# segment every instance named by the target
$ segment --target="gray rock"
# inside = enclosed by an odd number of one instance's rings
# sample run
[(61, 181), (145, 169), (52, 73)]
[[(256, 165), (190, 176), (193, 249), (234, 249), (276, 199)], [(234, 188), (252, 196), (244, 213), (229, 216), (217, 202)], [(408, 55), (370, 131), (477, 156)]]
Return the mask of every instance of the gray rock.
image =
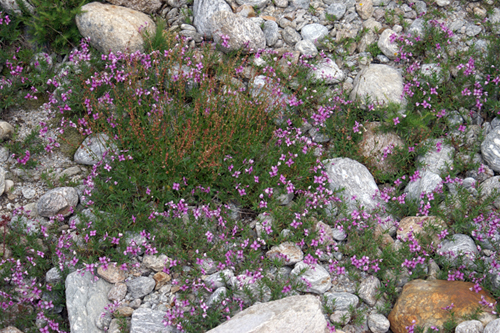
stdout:
[(266, 303), (262, 303), (251, 306), (217, 327), (207, 332), (210, 333), (228, 333), (287, 332), (325, 332), (327, 327), (327, 323), (322, 311), (321, 302), (315, 297), (311, 295), (305, 295), (303, 296), (292, 296)]
[[(16, 0), (0, 0), (0, 8), (2, 8), (8, 13), (19, 15), (22, 14), (21, 10)], [(21, 0), (21, 1), (27, 8), (32, 14), (36, 12), (34, 8), (29, 2), (25, 0)]]
[(217, 12), (221, 11), (232, 12), (231, 7), (223, 0), (194, 0), (193, 7), (193, 24), (197, 29), (199, 33), (203, 35), (207, 38), (212, 38), (212, 30), (211, 19), (213, 15)]
[(286, 26), (282, 32), (282, 37), (285, 42), (293, 46), (299, 41), (301, 40), (301, 37), (299, 33), (293, 28), (289, 26)]
[(420, 178), (413, 182), (408, 183), (404, 191), (410, 199), (419, 199), (422, 192), (429, 193), (433, 192), (436, 188), (440, 186), (442, 182), (442, 178), (438, 175), (432, 172), (428, 171), (420, 172)]
[(368, 321), (367, 323), (369, 328), (372, 333), (385, 333), (389, 330), (390, 326), (390, 322), (384, 315), (380, 314), (372, 314), (368, 316)]
[(415, 5), (414, 6), (416, 13), (420, 15), (420, 14), (428, 12), (427, 11), (427, 7), (426, 2), (418, 0), (420, 1), (415, 1)]
[(478, 320), (469, 320), (463, 322), (456, 326), (455, 331), (455, 333), (483, 333), (484, 328), (482, 323)]
[(147, 308), (137, 308), (132, 314), (131, 322), (130, 333), (153, 333), (151, 332), (160, 333), (179, 333), (181, 332), (174, 327), (170, 326), (164, 326), (163, 321), (165, 316), (165, 312), (161, 311), (154, 310)]
[(280, 8), (284, 8), (288, 7), (288, 0), (274, 0), (274, 2), (275, 6)]
[(295, 44), (295, 50), (300, 52), (303, 55), (309, 57), (314, 57), (318, 54), (318, 50), (314, 44), (311, 40), (301, 40)]
[(481, 152), (484, 159), (488, 164), (491, 169), (498, 172), (500, 171), (500, 127), (494, 127), (490, 132), (482, 143), (481, 146)]
[(252, 7), (255, 7), (262, 8), (268, 5), (268, 4), (270, 0), (236, 0), (237, 4), (241, 6), (242, 5), (248, 5)]
[(114, 5), (126, 7), (141, 12), (150, 14), (154, 13), (160, 9), (162, 5), (162, 0), (110, 0), (109, 2)]
[(250, 304), (253, 300), (258, 300), (262, 302), (267, 302), (271, 300), (271, 291), (269, 287), (265, 285), (260, 281), (256, 281), (253, 277), (248, 276), (244, 274), (242, 274), (232, 278), (229, 282), (230, 287), (234, 290), (234, 294), (239, 298), (246, 304)]
[(403, 92), (403, 79), (400, 73), (395, 69), (387, 65), (379, 64), (373, 64), (361, 70), (354, 81), (354, 87), (350, 94), (350, 99), (352, 100), (359, 99), (364, 105), (366, 97), (370, 97), (372, 103), (373, 102), (378, 101), (378, 103), (386, 104), (390, 102), (406, 104), (406, 101), (401, 99)]
[(497, 8), (493, 8), (493, 10), (491, 14), (489, 16), (489, 21), (493, 26), (492, 30), (493, 30), (494, 33), (499, 34), (500, 34), (500, 25), (497, 24), (500, 23), (500, 8), (496, 7)]
[(132, 298), (140, 298), (145, 296), (149, 294), (154, 288), (156, 283), (154, 279), (149, 277), (142, 276), (126, 282), (127, 288), (128, 286), (128, 291)]
[(500, 319), (496, 319), (487, 324), (485, 328), (484, 329), (483, 333), (496, 333), (500, 332)]
[(350, 199), (355, 196), (357, 201), (367, 210), (372, 210), (377, 207), (378, 200), (372, 198), (378, 189), (378, 188), (373, 177), (365, 166), (354, 160), (347, 158), (337, 158), (323, 161), (329, 180), (329, 188), (333, 191), (344, 189), (340, 194), (347, 203), (349, 208), (352, 210), (356, 208), (356, 202)]
[(90, 44), (103, 53), (114, 52), (128, 52), (143, 51), (143, 38), (140, 29), (146, 29), (150, 34), (154, 33), (156, 26), (153, 20), (147, 15), (141, 12), (122, 7), (97, 2), (93, 2), (82, 6), (82, 13), (76, 16), (76, 23), (80, 33), (85, 38), (90, 37)]
[(375, 306), (377, 300), (376, 295), (377, 297), (378, 290), (381, 284), (379, 279), (374, 276), (369, 276), (362, 281), (360, 285), (358, 294), (361, 299), (371, 307)]
[(220, 272), (217, 272), (203, 278), (203, 280), (206, 286), (213, 289), (217, 289), (225, 286), (226, 285), (224, 281), (228, 282), (232, 280), (233, 277), (234, 279), (234, 274), (231, 270), (227, 269), (224, 270)]
[(493, 194), (496, 191), (499, 195), (495, 201), (494, 200), (493, 204), (496, 208), (500, 208), (500, 176), (495, 176), (493, 177), (488, 179), (484, 181), (480, 184), (482, 197), (484, 199), (489, 196)]
[(417, 161), (423, 166), (419, 170), (425, 171), (429, 171), (439, 175), (447, 171), (449, 167), (453, 166), (453, 154), (455, 150), (452, 146), (445, 144), (443, 139), (437, 139), (433, 140), (431, 139), (425, 141), (425, 144), (429, 145), (430, 149), (426, 153), (424, 156), (417, 157)]
[(356, 2), (356, 11), (361, 18), (361, 19), (365, 20), (369, 19), (372, 15), (374, 11), (373, 5), (373, 1), (372, 0), (368, 0), (368, 1), (363, 0), (363, 1)]
[(326, 8), (325, 10), (327, 14), (334, 16), (335, 16), (336, 19), (339, 20), (343, 17), (347, 9), (345, 4), (341, 3), (333, 3), (327, 7)]
[(48, 271), (47, 272), (45, 278), (46, 283), (50, 284), (54, 284), (61, 280), (62, 278), (60, 274), (59, 270), (57, 267), (53, 267)]
[(475, 259), (479, 254), (475, 244), (473, 240), (470, 236), (462, 234), (455, 234), (452, 236), (452, 240), (443, 240), (439, 252), (440, 254), (445, 256), (450, 262), (453, 266), (457, 264), (457, 257), (463, 255), (463, 263), (467, 266), (472, 266)]
[(423, 64), (420, 69), (420, 71), (421, 75), (430, 78), (434, 76), (434, 75), (438, 78), (438, 82), (441, 83), (445, 81), (449, 80), (450, 76), (449, 72), (443, 72), (443, 71), (442, 67), (438, 64)]
[(211, 294), (206, 303), (207, 306), (210, 307), (217, 304), (224, 299), (224, 298), (227, 293), (227, 288), (223, 287), (219, 287)]
[(335, 292), (333, 293), (325, 293), (324, 295), (326, 299), (326, 303), (328, 307), (332, 307), (337, 311), (345, 311), (349, 310), (349, 307), (352, 306), (356, 308), (359, 302), (359, 298), (355, 295), (345, 292)]
[(116, 283), (110, 290), (107, 295), (108, 299), (111, 301), (120, 301), (124, 299), (126, 295), (127, 291), (127, 285), (124, 283), (119, 282), (121, 283)]
[(449, 27), (453, 32), (460, 31), (463, 26), (465, 26), (465, 25), (467, 21), (463, 19), (458, 19), (451, 22), (450, 21)]
[(424, 20), (420, 18), (414, 20), (408, 29), (408, 31), (411, 35), (416, 36), (423, 36), (424, 32)]
[(466, 35), (470, 37), (473, 37), (477, 35), (482, 32), (482, 27), (474, 24), (468, 24), (466, 28)]
[(5, 171), (0, 165), (0, 196), (4, 193), (6, 185), (5, 175)]
[(344, 81), (346, 75), (338, 66), (335, 61), (329, 58), (324, 58), (312, 69), (309, 75), (311, 79), (315, 82), (323, 82), (327, 84), (335, 84)]
[(0, 163), (6, 162), (9, 158), (10, 154), (8, 149), (0, 146)]
[(303, 9), (309, 9), (310, 1), (311, 0), (291, 0), (291, 4), (294, 8), (298, 9), (302, 8)]
[(213, 259), (209, 258), (204, 258), (201, 264), (196, 264), (196, 266), (200, 268), (204, 273), (202, 274), (214, 274), (217, 270), (217, 264)]
[[(222, 51), (226, 53), (232, 51), (238, 50), (243, 48), (245, 52), (253, 52), (265, 48), (266, 44), (265, 36), (260, 27), (251, 20), (234, 14), (230, 12), (220, 11), (212, 15), (211, 21), (213, 37), (214, 41), (218, 44)], [(229, 36), (229, 47), (223, 46), (222, 36)]]
[(396, 42), (391, 42), (391, 37), (392, 35), (396, 35), (398, 34), (394, 31), (390, 29), (385, 29), (382, 33), (379, 38), (378, 44), (377, 44), (379, 48), (384, 54), (386, 56), (390, 59), (396, 59), (399, 54), (399, 48)]
[(301, 35), (303, 40), (308, 40), (312, 41), (315, 45), (319, 45), (322, 39), (328, 35), (328, 29), (324, 26), (320, 24), (314, 23), (313, 24), (309, 24), (304, 26), (301, 31)]
[(51, 190), (45, 193), (38, 201), (36, 206), (38, 215), (45, 217), (50, 217), (55, 216), (60, 214), (66, 217), (72, 214), (72, 212), (78, 203), (79, 198), (76, 189), (71, 187), (59, 187)]
[[(305, 284), (305, 285), (301, 290), (305, 292), (309, 292), (318, 294), (322, 294), (331, 288), (332, 285), (330, 276), (326, 269), (319, 265), (311, 265), (307, 264), (302, 261), (297, 263), (294, 268), (291, 272), (291, 274), (299, 277)], [(304, 269), (306, 269), (305, 273), (299, 276), (299, 273)]]
[(86, 271), (83, 277), (81, 272), (75, 271), (67, 276), (65, 282), (66, 304), (71, 331), (72, 333), (102, 332), (102, 330), (98, 329), (95, 324), (97, 320), (109, 302), (106, 295), (113, 286), (100, 278), (95, 283), (92, 274)]
[(106, 134), (100, 133), (98, 134), (93, 134), (87, 137), (80, 146), (75, 153), (74, 157), (74, 161), (77, 163), (87, 165), (92, 165), (96, 164), (103, 159), (103, 155), (108, 151), (117, 148), (114, 144), (109, 145), (109, 138)]
[(276, 22), (269, 20), (264, 23), (263, 31), (265, 36), (267, 46), (272, 46), (278, 41), (279, 37), (278, 29), (279, 31), (278, 25)]
[(435, 0), (435, 2), (438, 6), (443, 7), (449, 5), (451, 2), (451, 0)]

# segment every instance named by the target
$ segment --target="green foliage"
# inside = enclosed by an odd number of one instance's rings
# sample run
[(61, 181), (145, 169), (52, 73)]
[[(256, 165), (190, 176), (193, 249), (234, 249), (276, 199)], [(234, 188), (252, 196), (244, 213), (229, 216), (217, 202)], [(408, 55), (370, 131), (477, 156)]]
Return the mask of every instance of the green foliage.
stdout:
[(21, 159), (26, 156), (26, 152), (29, 151), (31, 156), (25, 165), (20, 164), (21, 167), (29, 168), (33, 168), (37, 166), (36, 155), (44, 150), (44, 146), (41, 140), (38, 135), (38, 127), (33, 130), (22, 140), (18, 140), (18, 134), (19, 128), (17, 127), (10, 141), (5, 144), (5, 147), (9, 149), (10, 153), (14, 155), (16, 159)]
[(36, 9), (36, 13), (32, 14), (24, 5), (20, 0), (18, 2), (23, 12), (23, 23), (30, 28), (29, 31), (33, 37), (35, 42), (46, 47), (50, 46), (55, 52), (62, 54), (68, 54), (72, 48), (76, 47), (82, 37), (77, 27), (75, 19), (76, 15), (81, 13), (81, 7), (91, 1), (89, 0), (61, 0), (57, 1), (43, 0), (30, 0)]

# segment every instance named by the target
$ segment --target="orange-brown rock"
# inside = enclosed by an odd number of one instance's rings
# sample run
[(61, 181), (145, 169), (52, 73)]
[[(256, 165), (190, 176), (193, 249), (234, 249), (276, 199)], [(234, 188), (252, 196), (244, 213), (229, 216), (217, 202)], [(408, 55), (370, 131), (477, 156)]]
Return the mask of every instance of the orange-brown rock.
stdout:
[(168, 282), (171, 280), (171, 276), (163, 272), (156, 272), (158, 273), (154, 274), (153, 279), (156, 281), (155, 290), (158, 290)]
[(123, 282), (125, 279), (125, 272), (118, 267), (117, 268), (116, 263), (111, 263), (107, 266), (106, 270), (102, 265), (98, 267), (97, 272), (97, 274), (105, 280), (110, 283), (116, 283)]
[(262, 15), (264, 16), (259, 16), (263, 19), (267, 21), (272, 21), (276, 22), (278, 20), (275, 17), (266, 15)]
[[(413, 230), (413, 235), (420, 234), (426, 234), (425, 230), (426, 228), (435, 227), (439, 232), (446, 229), (446, 223), (440, 219), (434, 216), (425, 216), (421, 217), (411, 216), (412, 217), (407, 217), (401, 220), (398, 227), (397, 235), (405, 239), (408, 237), (410, 231)], [(432, 239), (435, 245), (439, 244), (441, 242), (436, 233)]]
[[(398, 147), (404, 146), (402, 139), (397, 135), (393, 133), (385, 133), (377, 132), (376, 130), (381, 124), (377, 122), (372, 122), (365, 125), (366, 130), (363, 134), (363, 140), (359, 143), (360, 152), (366, 159), (369, 166), (384, 173), (393, 173), (397, 171), (395, 166), (393, 163), (389, 163), (388, 158), (388, 152)], [(387, 151), (385, 159), (384, 156), (384, 152)]]
[[(391, 312), (388, 318), (391, 324), (390, 327), (393, 333), (407, 333), (406, 326), (411, 326), (414, 319), (416, 325), (423, 327), (427, 330), (430, 326), (442, 327), (444, 322), (450, 318), (450, 312), (442, 309), (443, 308), (454, 304), (453, 310), (456, 318), (459, 322), (464, 321), (463, 317), (472, 314), (480, 304), (481, 296), (485, 297), (486, 301), (491, 302), (496, 302), (488, 293), (482, 290), (477, 294), (469, 289), (475, 285), (469, 282), (436, 280), (431, 281), (421, 280), (413, 280), (405, 285), (401, 294)], [(482, 310), (488, 311), (487, 307)]]

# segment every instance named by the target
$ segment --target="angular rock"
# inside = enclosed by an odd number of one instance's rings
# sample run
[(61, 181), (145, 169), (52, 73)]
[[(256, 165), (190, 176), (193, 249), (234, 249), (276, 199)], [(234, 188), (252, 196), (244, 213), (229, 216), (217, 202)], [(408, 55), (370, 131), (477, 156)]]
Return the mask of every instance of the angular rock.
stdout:
[(309, 9), (310, 1), (311, 0), (291, 0), (291, 4), (294, 8), (298, 9), (302, 8), (303, 9)]
[(309, 75), (311, 79), (315, 82), (323, 82), (327, 84), (335, 84), (344, 81), (346, 75), (338, 66), (335, 61), (329, 58), (324, 58), (312, 69)]
[(143, 258), (143, 262), (142, 262), (145, 267), (153, 270), (157, 272), (162, 271), (166, 264), (167, 266), (170, 261), (170, 260), (166, 255), (162, 254), (158, 255), (145, 255)]
[(126, 295), (127, 291), (127, 285), (124, 283), (116, 283), (110, 290), (107, 295), (108, 299), (113, 302), (114, 301), (120, 301), (124, 299)]
[(481, 152), (484, 159), (488, 164), (491, 169), (498, 172), (500, 171), (500, 127), (496, 127), (491, 130), (484, 140), (481, 145)]
[(354, 87), (350, 94), (350, 99), (352, 100), (359, 99), (364, 104), (366, 96), (370, 98), (372, 103), (377, 101), (377, 102), (385, 104), (389, 102), (400, 103), (406, 103), (401, 98), (403, 91), (403, 79), (400, 73), (395, 69), (387, 65), (379, 64), (371, 64), (370, 66), (365, 68), (359, 72), (354, 81)]
[(457, 256), (463, 256), (463, 262), (466, 266), (470, 266), (474, 265), (474, 262), (479, 254), (476, 246), (473, 240), (470, 236), (462, 234), (455, 234), (452, 236), (452, 240), (443, 240), (441, 244), (441, 248), (439, 249), (439, 253), (445, 256), (453, 265), (457, 265)]
[(156, 272), (158, 273), (154, 274), (153, 279), (156, 281), (155, 290), (158, 290), (165, 285), (167, 285), (165, 284), (171, 280), (171, 279), (170, 275), (169, 275), (164, 272)]
[(318, 51), (316, 47), (312, 41), (308, 40), (301, 40), (295, 44), (295, 50), (300, 52), (303, 55), (309, 57), (315, 57), (318, 53)]
[(315, 297), (311, 295), (306, 295), (302, 296), (292, 296), (266, 303), (257, 304), (250, 307), (239, 313), (228, 321), (207, 332), (209, 333), (261, 333), (284, 332), (325, 332), (327, 327), (327, 323), (322, 311), (321, 302)]
[(247, 5), (253, 7), (262, 8), (266, 6), (269, 2), (271, 0), (236, 0), (237, 4), (241, 6), (242, 5)]
[(217, 304), (223, 300), (225, 295), (226, 295), (228, 290), (224, 287), (219, 287), (221, 288), (217, 288), (210, 296), (206, 303), (207, 306), (210, 307), (215, 304)]
[(404, 191), (407, 195), (408, 198), (413, 199), (419, 199), (422, 192), (431, 193), (442, 184), (442, 178), (438, 175), (432, 172), (428, 171), (423, 171), (425, 172), (420, 173), (420, 177), (415, 181), (408, 183)]
[(391, 36), (393, 35), (397, 35), (396, 32), (390, 29), (385, 29), (382, 33), (379, 38), (378, 44), (377, 44), (379, 48), (384, 54), (386, 56), (390, 59), (396, 59), (399, 54), (399, 48), (396, 42), (392, 42)]
[(470, 321), (465, 321), (456, 326), (455, 331), (455, 333), (483, 333), (484, 328), (482, 323), (478, 320), (468, 320)]
[(424, 156), (418, 156), (417, 161), (423, 166), (418, 169), (421, 170), (426, 170), (434, 173), (438, 175), (448, 170), (448, 167), (453, 167), (453, 154), (455, 151), (453, 147), (444, 143), (444, 140), (440, 139), (436, 139), (434, 140), (426, 140), (425, 143), (429, 144), (430, 148)]
[[(357, 200), (367, 210), (372, 210), (376, 208), (378, 201), (372, 197), (378, 190), (378, 188), (373, 177), (365, 166), (354, 160), (347, 158), (337, 158), (323, 161), (327, 173), (329, 178), (329, 188), (333, 191), (344, 189), (340, 194), (347, 203), (351, 210), (356, 209), (356, 201)], [(355, 196), (356, 200), (351, 200)]]
[(87, 272), (82, 276), (81, 272), (75, 271), (67, 276), (65, 282), (66, 304), (71, 331), (73, 333), (103, 332), (94, 325), (108, 303), (107, 295), (112, 285), (101, 279), (95, 282), (91, 273)]
[(60, 214), (66, 217), (72, 214), (72, 212), (78, 203), (79, 199), (76, 189), (72, 187), (59, 187), (51, 190), (47, 192), (38, 200), (37, 205), (37, 212), (39, 216), (48, 217), (56, 216)]
[(301, 31), (301, 35), (303, 40), (308, 40), (312, 41), (315, 45), (319, 45), (322, 39), (328, 35), (328, 29), (324, 26), (320, 24), (316, 23), (312, 23), (314, 24), (309, 24), (304, 26)]
[(260, 281), (256, 281), (253, 277), (248, 276), (244, 274), (242, 274), (232, 278), (229, 282), (230, 287), (234, 290), (235, 295), (242, 300), (246, 305), (251, 304), (252, 300), (257, 300), (263, 302), (267, 302), (271, 300), (271, 289)]
[(498, 193), (498, 197), (497, 198), (493, 203), (493, 204), (496, 208), (500, 208), (500, 176), (494, 176), (494, 177), (487, 179), (480, 184), (481, 192), (483, 200), (484, 199), (494, 193)]
[(355, 295), (345, 292), (334, 292), (332, 293), (325, 293), (324, 295), (326, 298), (326, 303), (328, 307), (333, 307), (337, 311), (348, 311), (351, 306), (356, 308), (359, 303), (359, 298)]
[(298, 42), (301, 40), (301, 35), (293, 28), (289, 26), (286, 26), (282, 32), (282, 37), (285, 42), (293, 46)]
[(365, 20), (369, 19), (372, 15), (374, 11), (373, 4), (372, 0), (358, 0), (356, 3), (356, 11), (360, 17), (364, 20)]
[(127, 287), (129, 292), (133, 299), (134, 298), (140, 298), (145, 296), (149, 294), (154, 288), (156, 283), (154, 279), (149, 277), (142, 276), (126, 282)]
[(74, 157), (74, 161), (77, 163), (87, 165), (92, 165), (96, 164), (103, 159), (103, 155), (108, 151), (116, 148), (117, 147), (113, 144), (110, 145), (109, 141), (109, 137), (105, 134), (99, 133), (101, 134), (94, 134), (87, 137), (80, 146), (75, 153)]
[[(255, 52), (255, 51), (266, 48), (266, 41), (265, 36), (260, 27), (251, 20), (225, 11), (220, 11), (212, 15), (211, 21), (213, 37), (214, 41), (218, 44), (222, 51), (226, 53), (232, 51), (242, 49), (246, 52)], [(228, 46), (224, 46), (222, 36), (229, 36)]]
[(363, 134), (363, 140), (359, 143), (360, 153), (367, 159), (368, 165), (384, 173), (394, 173), (397, 171), (395, 165), (389, 162), (388, 157), (393, 150), (398, 147), (403, 147), (404, 143), (398, 135), (394, 133), (379, 133), (376, 131), (380, 124), (379, 122), (372, 122), (365, 125), (366, 130)]
[(449, 311), (443, 310), (444, 307), (454, 304), (453, 310), (459, 323), (465, 320), (460, 319), (474, 312), (481, 300), (481, 296), (485, 297), (486, 301), (491, 302), (495, 301), (482, 289), (478, 294), (470, 289), (475, 285), (469, 282), (436, 280), (431, 281), (419, 280), (414, 280), (404, 285), (403, 290), (389, 316), (389, 320), (391, 324), (391, 329), (393, 333), (407, 333), (405, 327), (412, 325), (412, 320), (415, 320), (415, 324), (424, 327), (426, 331), (430, 326), (442, 327), (445, 321), (449, 319)]
[(497, 24), (500, 23), (500, 8), (496, 7), (497, 8), (494, 8), (492, 12), (489, 16), (489, 22), (492, 23), (492, 29), (494, 33), (499, 34), (500, 34), (500, 25)]
[(371, 307), (375, 306), (377, 300), (376, 296), (379, 288), (381, 284), (379, 279), (374, 276), (369, 276), (362, 281), (360, 285), (358, 294), (361, 299)]
[(347, 9), (345, 4), (338, 2), (340, 3), (333, 3), (328, 6), (325, 10), (328, 15), (331, 15), (335, 17), (337, 19), (335, 20), (340, 20), (344, 15)]
[(2, 329), (0, 329), (0, 333), (22, 333), (24, 332), (20, 330), (13, 326), (9, 326), (7, 327), (6, 327)]
[(114, 5), (126, 7), (137, 11), (150, 14), (154, 13), (160, 9), (162, 5), (162, 0), (110, 0), (109, 2)]
[(225, 282), (231, 281), (234, 277), (234, 273), (231, 270), (227, 269), (220, 272), (217, 272), (211, 275), (204, 277), (203, 280), (207, 287), (210, 288), (217, 289), (225, 286)]
[(266, 254), (266, 257), (270, 259), (277, 258), (281, 259), (287, 265), (294, 265), (299, 262), (303, 260), (304, 255), (300, 247), (293, 243), (289, 242), (285, 242), (277, 246), (273, 246)]
[(390, 322), (384, 315), (380, 314), (372, 314), (368, 316), (368, 321), (367, 323), (369, 328), (372, 333), (385, 333), (389, 330), (390, 326)]
[(0, 165), (0, 196), (4, 193), (6, 185), (5, 175), (5, 171)]
[(277, 23), (273, 21), (266, 21), (264, 24), (263, 30), (265, 37), (267, 46), (272, 46), (278, 41), (279, 37), (279, 32), (278, 34), (279, 29)]
[(232, 12), (231, 7), (223, 0), (194, 0), (193, 7), (193, 25), (197, 28), (198, 32), (207, 38), (213, 38), (211, 20), (213, 14), (220, 11)]
[[(297, 263), (294, 268), (291, 272), (292, 275), (298, 276), (303, 281), (305, 285), (301, 291), (314, 293), (318, 294), (322, 294), (329, 290), (332, 285), (330, 276), (326, 269), (318, 264), (312, 265), (307, 264), (302, 261)], [(306, 269), (305, 273), (299, 276), (299, 273), (304, 269)]]
[(100, 2), (93, 2), (82, 6), (82, 13), (76, 16), (76, 23), (80, 33), (85, 38), (90, 36), (90, 44), (102, 53), (114, 52), (128, 52), (143, 51), (144, 47), (144, 43), (140, 29), (146, 29), (151, 35), (154, 33), (156, 26), (153, 20), (146, 14), (130, 9), (123, 7), (99, 3)]
[(2, 140), (9, 139), (12, 135), (14, 132), (14, 127), (8, 123), (4, 121), (0, 121), (0, 140)]
[(165, 326), (163, 322), (165, 315), (165, 311), (160, 311), (154, 310), (147, 308), (137, 308), (132, 314), (131, 322), (130, 333), (149, 333), (153, 332), (158, 333), (179, 333), (181, 332), (174, 327), (170, 326)]
[(124, 271), (117, 267), (116, 262), (113, 262), (108, 264), (107, 269), (106, 269), (101, 265), (99, 266), (97, 270), (97, 274), (105, 280), (110, 283), (116, 284), (124, 281), (126, 276)]
[(56, 267), (52, 267), (46, 274), (45, 281), (49, 284), (54, 284), (61, 280), (62, 277), (61, 276), (58, 268)]

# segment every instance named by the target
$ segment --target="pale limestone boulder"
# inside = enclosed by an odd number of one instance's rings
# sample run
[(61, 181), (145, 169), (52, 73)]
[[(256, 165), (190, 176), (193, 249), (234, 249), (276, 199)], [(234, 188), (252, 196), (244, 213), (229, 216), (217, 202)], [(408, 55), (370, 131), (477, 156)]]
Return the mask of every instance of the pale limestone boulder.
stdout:
[(92, 2), (82, 7), (82, 13), (76, 16), (76, 21), (78, 29), (83, 37), (90, 37), (90, 44), (95, 48), (104, 53), (113, 52), (135, 52), (144, 50), (144, 42), (141, 31), (147, 30), (151, 34), (155, 33), (156, 26), (152, 19), (147, 15), (138, 11), (123, 7), (95, 2)]
[(228, 321), (207, 332), (210, 333), (267, 333), (290, 332), (299, 332), (322, 333), (326, 331), (327, 323), (322, 311), (321, 302), (315, 297), (311, 295), (305, 295), (303, 296), (293, 296), (266, 303), (262, 303), (254, 305), (239, 313)]
[(161, 8), (162, 4), (162, 0), (109, 0), (109, 2), (114, 5), (126, 7), (134, 10), (149, 14), (153, 13), (157, 11)]
[(0, 140), (2, 140), (9, 139), (13, 133), (14, 131), (14, 127), (8, 123), (4, 121), (0, 121)]

